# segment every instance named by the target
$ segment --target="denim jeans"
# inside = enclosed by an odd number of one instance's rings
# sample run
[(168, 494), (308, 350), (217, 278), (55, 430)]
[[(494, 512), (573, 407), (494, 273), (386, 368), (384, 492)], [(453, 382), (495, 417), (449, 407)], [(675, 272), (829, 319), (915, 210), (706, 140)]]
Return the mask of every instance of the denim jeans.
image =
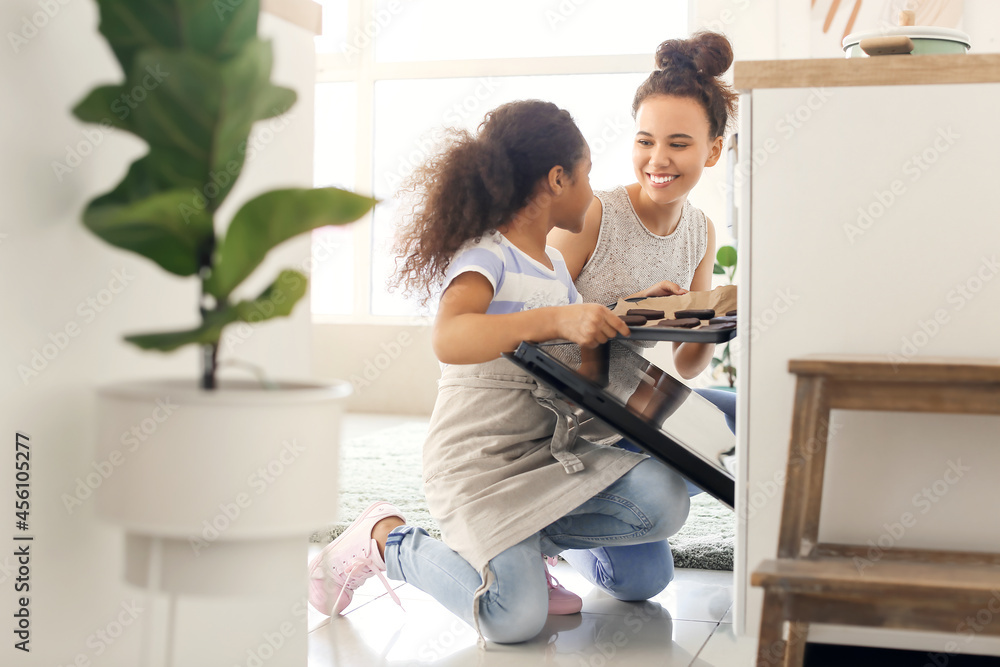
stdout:
[[(590, 581), (618, 599), (629, 600), (645, 599), (639, 595), (645, 582), (661, 582), (665, 585), (673, 578), (673, 559), (668, 542), (664, 540), (621, 547), (602, 547), (585, 550), (572, 550), (563, 552), (561, 556)], [(736, 393), (722, 390), (706, 389), (693, 390), (709, 400), (725, 413), (728, 426), (735, 434)], [(702, 494), (703, 490), (684, 478), (687, 491), (691, 496)], [(617, 445), (631, 451), (641, 451), (633, 443), (623, 439)]]
[[(682, 477), (658, 461), (649, 458), (638, 464), (618, 480), (559, 520), (493, 558), (489, 564), (494, 581), (480, 600), (479, 615), (481, 630), (486, 637), (500, 644), (525, 641), (537, 635), (547, 620), (548, 596), (542, 554), (553, 556), (570, 549), (589, 554), (591, 549), (602, 548), (612, 551), (646, 543), (662, 544), (683, 525), (689, 510), (689, 497)], [(482, 580), (478, 571), (441, 541), (430, 538), (422, 528), (403, 526), (393, 530), (386, 541), (385, 558), (389, 578), (406, 581), (429, 594), (467, 623), (472, 624), (472, 599)], [(674, 576), (668, 547), (665, 551), (666, 561), (651, 557), (644, 560), (649, 577), (628, 576), (628, 587), (603, 587), (607, 590), (617, 590), (621, 599), (646, 599), (661, 591)], [(614, 581), (614, 572), (609, 572), (609, 580)]]

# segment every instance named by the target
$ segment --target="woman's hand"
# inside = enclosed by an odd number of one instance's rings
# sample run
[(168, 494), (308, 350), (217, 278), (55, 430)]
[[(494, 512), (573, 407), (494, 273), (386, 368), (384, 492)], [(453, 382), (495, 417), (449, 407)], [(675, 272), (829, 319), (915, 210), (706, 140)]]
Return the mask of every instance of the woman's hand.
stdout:
[(620, 333), (624, 336), (628, 336), (630, 332), (628, 326), (605, 306), (598, 304), (576, 304), (553, 309), (553, 313), (556, 317), (556, 329), (559, 337), (569, 340), (585, 348), (593, 348), (608, 341)]
[(688, 293), (688, 290), (679, 286), (675, 282), (664, 280), (653, 285), (645, 290), (630, 296), (627, 298), (642, 297), (656, 297), (676, 295), (682, 295)]

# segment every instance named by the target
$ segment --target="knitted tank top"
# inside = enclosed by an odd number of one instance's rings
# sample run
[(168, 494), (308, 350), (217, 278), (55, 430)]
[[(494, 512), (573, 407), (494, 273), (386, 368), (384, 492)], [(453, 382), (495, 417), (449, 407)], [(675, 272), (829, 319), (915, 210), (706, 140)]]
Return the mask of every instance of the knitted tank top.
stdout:
[(634, 210), (624, 186), (619, 186), (612, 190), (595, 192), (602, 205), (601, 227), (596, 248), (582, 269), (575, 284), (584, 301), (609, 305), (621, 298), (646, 289), (657, 282), (669, 280), (688, 290), (696, 269), (705, 254), (707, 246), (707, 219), (702, 211), (686, 200), (677, 227), (670, 235), (657, 236), (643, 226)]

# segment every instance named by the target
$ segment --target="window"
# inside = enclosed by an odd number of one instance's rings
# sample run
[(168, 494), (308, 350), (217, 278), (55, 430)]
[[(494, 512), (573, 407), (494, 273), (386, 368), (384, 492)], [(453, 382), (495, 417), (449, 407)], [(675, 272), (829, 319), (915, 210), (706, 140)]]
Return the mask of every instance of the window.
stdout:
[[(317, 39), (316, 152), (316, 186), (335, 185), (373, 194), (382, 201), (372, 216), (344, 228), (318, 230), (313, 244), (322, 244), (312, 282), (312, 310), (315, 320), (388, 321), (422, 314), (414, 304), (385, 289), (396, 263), (389, 250), (395, 224), (393, 194), (407, 173), (433, 151), (435, 134), (443, 127), (462, 127), (473, 131), (487, 111), (509, 100), (543, 98), (570, 110), (591, 146), (594, 163), (590, 181), (596, 190), (631, 181), (631, 98), (652, 67), (652, 53), (661, 41), (688, 34), (688, 0), (509, 0), (502, 4), (447, 0), (327, 0), (324, 4), (324, 35)], [(346, 30), (331, 24), (331, 13), (350, 23)]]

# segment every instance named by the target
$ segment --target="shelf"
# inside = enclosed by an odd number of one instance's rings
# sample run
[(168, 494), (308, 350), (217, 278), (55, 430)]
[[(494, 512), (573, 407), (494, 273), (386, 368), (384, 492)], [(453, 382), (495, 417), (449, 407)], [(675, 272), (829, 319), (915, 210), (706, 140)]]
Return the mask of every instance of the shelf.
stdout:
[(736, 61), (734, 68), (734, 88), (744, 92), (756, 89), (899, 85), (918, 85), (976, 83), (1000, 83), (1000, 54), (952, 54), (917, 56), (884, 56), (868, 58), (856, 58), (750, 61)]

